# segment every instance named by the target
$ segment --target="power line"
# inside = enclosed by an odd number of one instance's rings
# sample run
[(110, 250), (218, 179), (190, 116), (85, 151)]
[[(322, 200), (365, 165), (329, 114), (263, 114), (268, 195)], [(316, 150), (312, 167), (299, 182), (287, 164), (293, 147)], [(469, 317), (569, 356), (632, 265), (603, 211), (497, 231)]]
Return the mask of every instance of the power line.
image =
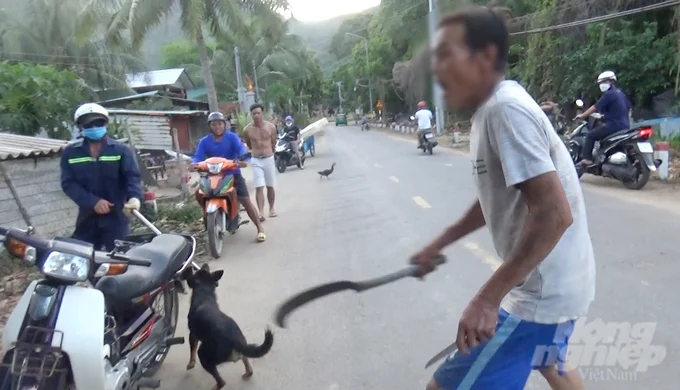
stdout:
[(680, 5), (680, 0), (668, 0), (657, 4), (636, 8), (631, 10), (621, 11), (614, 13), (573, 22), (559, 24), (542, 28), (533, 29), (512, 33), (509, 36), (517, 36), (526, 35), (558, 30), (573, 27), (606, 21), (632, 15), (675, 6)]

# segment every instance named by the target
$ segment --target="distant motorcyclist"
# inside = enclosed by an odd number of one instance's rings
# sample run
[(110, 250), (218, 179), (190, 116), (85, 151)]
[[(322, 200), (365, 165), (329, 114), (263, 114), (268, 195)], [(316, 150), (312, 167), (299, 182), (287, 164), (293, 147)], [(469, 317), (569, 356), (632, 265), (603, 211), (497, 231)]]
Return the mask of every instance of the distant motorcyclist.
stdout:
[(366, 115), (364, 113), (361, 120), (361, 124), (362, 128), (364, 126), (368, 127), (368, 119)]
[(305, 169), (301, 162), (301, 156), (299, 150), (298, 142), (299, 142), (300, 131), (299, 127), (295, 124), (293, 116), (285, 116), (284, 123), (285, 126), (283, 131), (288, 142), (292, 150), (295, 154), (297, 158), (297, 166), (301, 169)]
[(431, 110), (427, 109), (427, 105), (425, 101), (420, 101), (417, 106), (419, 110), (414, 114), (414, 116), (418, 124), (418, 133), (417, 131), (418, 143), (417, 148), (420, 148), (424, 141), (423, 136), (426, 130), (431, 130), (432, 126), (432, 120), (433, 116)]
[(591, 130), (587, 134), (583, 147), (581, 164), (586, 165), (592, 165), (592, 155), (594, 143), (616, 132), (626, 129), (630, 127), (630, 119), (629, 114), (630, 108), (630, 104), (625, 94), (619, 89), (615, 85), (617, 78), (613, 71), (605, 71), (598, 76), (597, 81), (600, 89), (603, 93), (602, 97), (592, 106), (581, 114), (577, 115), (574, 119), (584, 119), (589, 117), (593, 113), (598, 112), (603, 115), (602, 124)]
[(541, 103), (540, 106), (543, 112), (547, 115), (549, 119), (553, 122), (554, 118), (559, 112), (558, 113), (559, 108), (558, 104), (551, 101), (552, 100), (548, 100)]

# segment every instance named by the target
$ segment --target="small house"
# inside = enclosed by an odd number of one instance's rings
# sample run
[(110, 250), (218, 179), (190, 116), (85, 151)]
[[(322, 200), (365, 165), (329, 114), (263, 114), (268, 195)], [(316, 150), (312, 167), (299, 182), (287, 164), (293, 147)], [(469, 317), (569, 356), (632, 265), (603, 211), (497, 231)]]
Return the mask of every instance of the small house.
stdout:
[(171, 68), (173, 69), (157, 70), (126, 75), (127, 86), (139, 94), (154, 91), (163, 91), (171, 96), (186, 99), (188, 90), (195, 88), (195, 85), (186, 72), (184, 68)]
[(177, 129), (177, 141), (179, 145), (179, 150), (184, 153), (193, 153), (194, 148), (202, 136), (206, 134), (208, 130), (207, 120), (208, 110), (141, 110), (119, 109), (109, 109), (112, 128), (121, 127), (123, 131), (122, 135), (131, 139), (132, 144), (137, 150), (159, 151), (176, 149), (173, 139), (173, 129)]

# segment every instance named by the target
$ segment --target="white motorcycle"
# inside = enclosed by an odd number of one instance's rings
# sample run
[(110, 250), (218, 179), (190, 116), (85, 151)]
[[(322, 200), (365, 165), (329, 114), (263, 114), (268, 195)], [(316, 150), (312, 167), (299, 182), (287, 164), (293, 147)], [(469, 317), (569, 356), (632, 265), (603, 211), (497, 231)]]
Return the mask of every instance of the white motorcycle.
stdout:
[[(135, 390), (160, 387), (160, 381), (150, 377), (159, 369), (171, 346), (184, 343), (184, 337), (174, 337), (178, 316), (178, 291), (183, 291), (183, 271), (189, 267), (199, 268), (192, 260), (196, 249), (196, 241), (191, 235), (163, 234), (136, 210), (135, 214), (154, 234), (133, 235), (116, 242), (116, 248), (111, 253), (95, 251), (91, 244), (69, 238), (59, 237), (49, 240), (34, 236), (32, 227), (25, 230), (0, 228), (0, 237), (9, 253), (40, 269), (45, 278), (30, 284), (11, 314), (4, 330), (2, 344), (5, 354), (0, 365), (0, 390)], [(87, 281), (94, 287), (76, 285)]]

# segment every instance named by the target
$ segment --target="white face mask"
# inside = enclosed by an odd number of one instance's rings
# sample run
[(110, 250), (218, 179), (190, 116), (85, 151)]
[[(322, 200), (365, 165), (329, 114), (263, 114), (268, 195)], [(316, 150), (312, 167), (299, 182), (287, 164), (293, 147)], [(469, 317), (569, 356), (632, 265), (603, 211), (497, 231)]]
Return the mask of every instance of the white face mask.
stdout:
[(610, 89), (611, 85), (609, 83), (605, 82), (599, 84), (599, 89), (600, 87), (601, 92), (605, 92)]

